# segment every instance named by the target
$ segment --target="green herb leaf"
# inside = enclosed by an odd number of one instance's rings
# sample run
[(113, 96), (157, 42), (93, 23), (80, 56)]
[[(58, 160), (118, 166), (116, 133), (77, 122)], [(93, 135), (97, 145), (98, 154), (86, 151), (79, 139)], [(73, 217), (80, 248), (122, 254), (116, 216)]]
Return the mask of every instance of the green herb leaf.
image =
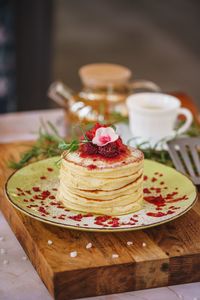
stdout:
[(58, 148), (58, 149), (63, 150), (69, 150), (71, 145), (72, 144), (68, 144), (64, 142), (66, 141), (63, 141), (59, 143)]

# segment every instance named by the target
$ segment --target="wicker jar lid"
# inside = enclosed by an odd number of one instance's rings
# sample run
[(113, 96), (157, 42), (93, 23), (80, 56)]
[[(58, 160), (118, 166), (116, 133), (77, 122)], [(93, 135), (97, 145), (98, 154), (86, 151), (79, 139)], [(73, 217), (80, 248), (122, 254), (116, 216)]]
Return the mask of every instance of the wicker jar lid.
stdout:
[(123, 66), (115, 64), (101, 63), (97, 63), (93, 64), (90, 64), (83, 66), (79, 69), (79, 74), (82, 82), (85, 86), (92, 87), (104, 87), (116, 85), (122, 85), (127, 83), (131, 76), (131, 71), (127, 68)]

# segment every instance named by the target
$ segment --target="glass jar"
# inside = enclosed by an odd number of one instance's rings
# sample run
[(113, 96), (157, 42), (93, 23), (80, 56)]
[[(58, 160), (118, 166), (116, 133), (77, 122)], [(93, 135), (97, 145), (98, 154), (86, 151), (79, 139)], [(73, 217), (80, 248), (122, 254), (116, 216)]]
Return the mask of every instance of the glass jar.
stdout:
[(125, 101), (128, 95), (133, 94), (136, 90), (146, 89), (154, 91), (160, 91), (160, 88), (154, 83), (150, 81), (142, 80), (131, 81), (132, 72), (127, 68), (121, 65), (102, 63), (86, 65), (80, 68), (79, 73), (83, 87), (78, 93), (73, 92), (72, 90), (60, 82), (56, 82), (51, 85), (49, 89), (49, 97), (66, 109), (68, 124), (73, 125), (73, 124), (82, 123), (82, 124), (99, 122), (108, 123), (118, 123), (127, 120), (128, 114)]

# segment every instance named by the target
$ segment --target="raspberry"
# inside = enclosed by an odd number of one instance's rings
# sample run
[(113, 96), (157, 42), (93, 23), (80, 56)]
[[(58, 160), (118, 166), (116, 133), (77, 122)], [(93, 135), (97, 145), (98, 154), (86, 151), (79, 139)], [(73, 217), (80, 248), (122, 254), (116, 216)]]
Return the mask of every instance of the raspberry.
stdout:
[(116, 145), (117, 146), (120, 148), (124, 146), (124, 145), (121, 138), (120, 137), (114, 142)]
[(100, 154), (105, 157), (114, 157), (118, 155), (119, 153), (120, 155), (120, 150), (115, 143), (110, 143), (106, 145), (98, 148), (100, 149), (98, 150), (99, 154)]
[(98, 154), (98, 146), (95, 145), (91, 143), (88, 143), (81, 145), (81, 149), (80, 149), (82, 153), (89, 154), (89, 155), (94, 154)]
[[(90, 140), (90, 142), (93, 138), (95, 134), (96, 133), (93, 134), (92, 130), (88, 131), (84, 134), (87, 136), (88, 140)], [(84, 140), (84, 137), (83, 138)]]

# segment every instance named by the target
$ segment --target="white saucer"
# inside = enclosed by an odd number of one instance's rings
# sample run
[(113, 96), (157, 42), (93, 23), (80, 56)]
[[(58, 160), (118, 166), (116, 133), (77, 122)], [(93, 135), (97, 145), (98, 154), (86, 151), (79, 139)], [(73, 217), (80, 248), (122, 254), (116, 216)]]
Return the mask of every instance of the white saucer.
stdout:
[(128, 125), (127, 124), (119, 123), (121, 124), (117, 124), (117, 131), (122, 138), (124, 143), (129, 145), (133, 147), (138, 147), (141, 149), (154, 148), (157, 150), (164, 150), (168, 151), (168, 149), (167, 142), (173, 139), (177, 136), (178, 138), (176, 131), (174, 131), (172, 135), (164, 138), (161, 140), (157, 141), (154, 139), (147, 139), (140, 137), (135, 136), (135, 138), (133, 135), (130, 130)]

